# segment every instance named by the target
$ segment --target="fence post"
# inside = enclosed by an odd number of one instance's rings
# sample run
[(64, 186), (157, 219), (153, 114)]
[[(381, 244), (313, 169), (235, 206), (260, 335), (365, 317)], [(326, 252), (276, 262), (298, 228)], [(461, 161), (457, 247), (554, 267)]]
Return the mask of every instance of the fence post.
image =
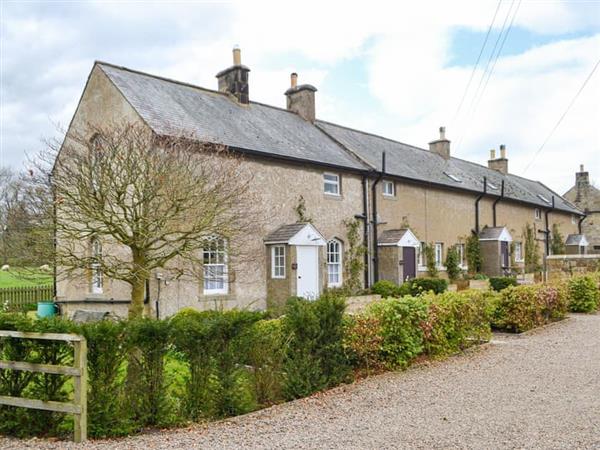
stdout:
[(83, 338), (79, 341), (74, 342), (74, 366), (80, 370), (80, 376), (74, 378), (74, 403), (80, 406), (80, 413), (74, 415), (74, 441), (78, 443), (83, 442), (87, 440), (87, 364), (87, 341)]

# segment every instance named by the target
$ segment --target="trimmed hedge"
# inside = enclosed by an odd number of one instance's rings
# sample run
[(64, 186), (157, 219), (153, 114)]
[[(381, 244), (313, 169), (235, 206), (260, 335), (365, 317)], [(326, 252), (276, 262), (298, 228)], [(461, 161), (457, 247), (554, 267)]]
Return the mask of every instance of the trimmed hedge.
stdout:
[(489, 280), (490, 286), (493, 290), (498, 292), (510, 286), (517, 286), (517, 282), (516, 277), (491, 277)]
[(569, 310), (575, 312), (583, 312), (587, 313), (596, 311), (600, 306), (600, 290), (596, 281), (592, 276), (581, 276), (577, 277), (574, 277), (567, 281), (567, 285), (569, 300)]
[(407, 295), (416, 296), (432, 291), (436, 294), (444, 292), (448, 289), (448, 281), (440, 278), (416, 278), (406, 282), (399, 286), (392, 281), (384, 280), (377, 281), (372, 287), (370, 292), (381, 295), (384, 298), (392, 297), (399, 298)]

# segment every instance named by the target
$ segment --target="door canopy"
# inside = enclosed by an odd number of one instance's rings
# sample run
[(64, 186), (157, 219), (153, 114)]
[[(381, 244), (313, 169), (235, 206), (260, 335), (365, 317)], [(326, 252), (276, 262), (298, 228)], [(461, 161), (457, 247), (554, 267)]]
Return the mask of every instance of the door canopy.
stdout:
[(284, 225), (269, 234), (264, 240), (265, 244), (284, 244), (302, 246), (326, 246), (326, 241), (320, 232), (310, 223), (293, 223), (295, 224)]
[(388, 246), (409, 247), (413, 247), (417, 248), (421, 246), (419, 241), (409, 228), (403, 228), (405, 229), (388, 230), (384, 231), (378, 238), (378, 246)]
[(486, 227), (479, 233), (479, 241), (495, 241), (512, 242), (512, 237), (506, 227)]

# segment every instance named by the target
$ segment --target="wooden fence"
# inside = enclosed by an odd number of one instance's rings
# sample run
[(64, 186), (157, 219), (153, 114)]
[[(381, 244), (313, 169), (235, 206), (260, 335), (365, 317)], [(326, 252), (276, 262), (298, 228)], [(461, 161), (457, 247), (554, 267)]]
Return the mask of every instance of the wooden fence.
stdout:
[(53, 297), (53, 287), (52, 283), (47, 285), (19, 287), (0, 288), (0, 307), (7, 303), (9, 307), (20, 307), (29, 304), (34, 304), (40, 301), (52, 301)]
[(73, 402), (46, 401), (10, 396), (0, 396), (0, 405), (6, 405), (74, 414), (74, 442), (84, 442), (87, 438), (87, 342), (83, 336), (72, 334), (22, 332), (0, 330), (0, 338), (36, 339), (66, 341), (72, 343), (74, 348), (74, 366), (65, 366), (42, 364), (37, 364), (19, 361), (12, 361), (0, 360), (0, 369), (6, 369), (71, 376), (74, 378), (74, 394)]

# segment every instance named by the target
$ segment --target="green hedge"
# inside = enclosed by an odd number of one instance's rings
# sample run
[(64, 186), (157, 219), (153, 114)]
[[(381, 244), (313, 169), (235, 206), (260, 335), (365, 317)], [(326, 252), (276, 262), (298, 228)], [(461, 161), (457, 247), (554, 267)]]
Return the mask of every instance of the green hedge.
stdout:
[(438, 294), (446, 291), (448, 287), (448, 280), (437, 278), (416, 278), (406, 282), (399, 286), (391, 281), (385, 280), (381, 280), (373, 284), (371, 291), (372, 293), (381, 295), (384, 298), (392, 297), (399, 298), (407, 295), (416, 296), (432, 291), (436, 294)]
[(489, 280), (490, 286), (493, 290), (498, 292), (510, 286), (517, 286), (517, 282), (516, 277), (491, 277)]
[(568, 282), (569, 307), (570, 311), (577, 312), (585, 312), (587, 313), (595, 311), (600, 307), (600, 291), (598, 287), (598, 284), (592, 276), (581, 276), (571, 278)]

